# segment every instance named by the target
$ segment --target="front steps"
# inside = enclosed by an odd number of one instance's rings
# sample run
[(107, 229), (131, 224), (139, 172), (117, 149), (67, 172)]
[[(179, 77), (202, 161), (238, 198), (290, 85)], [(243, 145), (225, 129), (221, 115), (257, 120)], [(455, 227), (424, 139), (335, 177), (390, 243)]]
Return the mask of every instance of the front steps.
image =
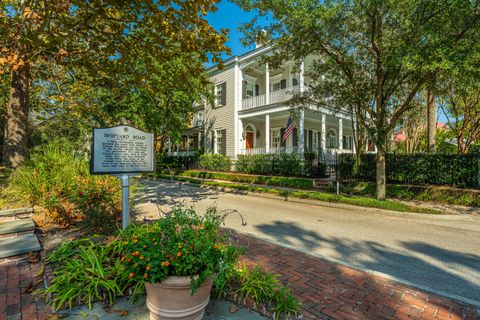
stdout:
[[(12, 209), (0, 211), (0, 217), (4, 219), (0, 222), (0, 259), (6, 258), (23, 254), (40, 251), (41, 247), (40, 243), (37, 237), (34, 233), (35, 228), (35, 224), (31, 217), (17, 219), (15, 218), (21, 215), (31, 215), (34, 209), (28, 208), (24, 208), (20, 209)], [(5, 218), (9, 218), (10, 220), (5, 221)]]

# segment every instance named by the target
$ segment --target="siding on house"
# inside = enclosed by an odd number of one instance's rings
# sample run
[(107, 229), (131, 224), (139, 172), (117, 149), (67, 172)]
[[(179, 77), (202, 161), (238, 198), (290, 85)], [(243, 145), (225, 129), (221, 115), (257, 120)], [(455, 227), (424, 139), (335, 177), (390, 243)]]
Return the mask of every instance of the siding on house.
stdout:
[[(234, 65), (228, 68), (217, 72), (210, 77), (210, 79), (214, 85), (217, 85), (226, 82), (226, 102), (224, 106), (218, 107), (213, 107), (209, 105), (206, 106), (204, 112), (205, 117), (204, 118), (205, 126), (208, 139), (205, 141), (212, 141), (212, 130), (225, 130), (224, 140), (226, 151), (226, 156), (233, 158), (235, 156), (234, 143), (234, 127), (235, 105), (235, 90), (236, 86), (235, 75), (235, 70)], [(213, 146), (210, 148), (206, 147), (213, 153)]]

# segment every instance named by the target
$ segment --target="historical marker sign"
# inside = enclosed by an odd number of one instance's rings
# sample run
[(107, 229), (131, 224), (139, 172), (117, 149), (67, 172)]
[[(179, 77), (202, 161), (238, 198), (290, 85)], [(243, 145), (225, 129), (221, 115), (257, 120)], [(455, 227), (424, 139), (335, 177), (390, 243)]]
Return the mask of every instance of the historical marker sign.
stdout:
[(129, 212), (129, 193), (130, 177), (140, 173), (155, 171), (154, 134), (144, 132), (129, 126), (117, 126), (110, 128), (97, 128), (93, 129), (93, 140), (91, 152), (90, 169), (91, 174), (109, 174), (114, 175), (121, 180), (122, 188), (122, 226), (124, 230), (127, 227), (130, 215)]
[(132, 173), (138, 173), (151, 172), (155, 171), (154, 139), (153, 134), (144, 132), (135, 128), (128, 126), (117, 126), (110, 128), (99, 128), (93, 129), (93, 140), (90, 170), (92, 174), (114, 174), (118, 175)]

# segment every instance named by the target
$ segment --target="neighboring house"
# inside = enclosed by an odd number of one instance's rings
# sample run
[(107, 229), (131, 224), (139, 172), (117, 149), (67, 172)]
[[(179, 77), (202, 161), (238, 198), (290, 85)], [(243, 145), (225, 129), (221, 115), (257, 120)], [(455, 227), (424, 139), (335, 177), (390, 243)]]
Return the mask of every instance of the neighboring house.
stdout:
[(290, 113), (289, 107), (286, 103), (294, 93), (306, 91), (311, 80), (304, 76), (302, 71), (312, 63), (312, 59), (306, 58), (301, 64), (301, 73), (293, 73), (294, 62), (286, 63), (273, 71), (259, 61), (261, 57), (270, 53), (272, 49), (265, 45), (243, 55), (225, 60), (223, 69), (213, 66), (207, 70), (214, 87), (215, 101), (213, 107), (206, 103), (197, 110), (193, 117), (192, 128), (185, 132), (183, 143), (171, 148), (171, 155), (185, 155), (194, 153), (198, 149), (202, 149), (207, 153), (215, 153), (222, 154), (234, 159), (240, 154), (293, 153), (311, 152), (324, 153), (354, 153), (352, 117), (348, 111), (311, 106), (301, 113), (294, 130), (285, 143), (281, 141)]

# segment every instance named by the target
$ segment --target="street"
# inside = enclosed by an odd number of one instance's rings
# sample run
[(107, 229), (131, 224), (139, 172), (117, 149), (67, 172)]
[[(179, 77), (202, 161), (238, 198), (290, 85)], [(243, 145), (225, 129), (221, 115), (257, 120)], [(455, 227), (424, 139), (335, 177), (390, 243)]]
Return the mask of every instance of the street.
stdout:
[[(141, 180), (144, 190), (137, 195), (135, 211), (138, 215), (154, 218), (163, 210), (167, 210), (174, 203), (183, 202), (188, 206), (193, 206), (201, 212), (211, 206), (217, 206), (219, 210), (237, 210), (238, 214), (233, 212), (227, 217), (225, 223), (227, 227), (285, 244), (331, 259), (336, 259), (359, 268), (372, 270), (405, 280), (423, 288), (430, 288), (438, 292), (473, 300), (478, 306), (480, 302), (480, 217), (476, 215), (448, 217), (422, 214), (386, 214), (376, 211), (334, 208), (262, 197), (252, 194), (227, 193), (196, 187), (161, 181)], [(246, 222), (246, 226), (242, 226), (240, 214)]]

